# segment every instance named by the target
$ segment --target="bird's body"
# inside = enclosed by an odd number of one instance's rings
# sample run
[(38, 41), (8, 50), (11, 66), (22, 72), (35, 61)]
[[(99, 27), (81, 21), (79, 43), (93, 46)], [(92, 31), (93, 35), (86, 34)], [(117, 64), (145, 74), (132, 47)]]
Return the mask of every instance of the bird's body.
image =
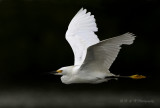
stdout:
[(109, 69), (112, 64), (116, 58), (121, 48), (121, 45), (124, 44), (128, 45), (132, 44), (135, 38), (135, 36), (131, 33), (126, 33), (120, 36), (115, 37), (101, 41), (100, 41), (95, 33), (96, 32), (98, 31), (97, 25), (96, 25), (94, 16), (89, 12), (87, 14), (85, 9), (82, 8), (75, 16), (71, 21), (68, 27), (68, 29), (66, 33), (66, 39), (69, 43), (73, 51), (74, 55), (74, 65), (72, 66), (63, 67), (58, 70), (57, 71), (56, 75), (62, 75), (61, 80), (62, 82), (66, 84), (77, 83), (99, 83), (104, 82), (109, 80), (110, 79), (105, 77), (115, 76), (114, 74), (110, 73)]
[(97, 71), (87, 72), (87, 70), (83, 71), (85, 70), (80, 70), (80, 66), (69, 66), (61, 68), (66, 71), (67, 75), (64, 75), (61, 77), (61, 81), (66, 84), (77, 83), (99, 83), (109, 80), (104, 78), (107, 76), (114, 76), (112, 73), (108, 72), (101, 72)]

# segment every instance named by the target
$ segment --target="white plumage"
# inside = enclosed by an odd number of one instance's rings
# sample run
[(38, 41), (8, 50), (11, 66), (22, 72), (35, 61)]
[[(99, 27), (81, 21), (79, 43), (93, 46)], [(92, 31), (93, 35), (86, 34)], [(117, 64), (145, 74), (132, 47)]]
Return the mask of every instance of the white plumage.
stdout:
[(120, 36), (115, 37), (101, 41), (100, 42), (95, 32), (99, 31), (98, 30), (97, 25), (96, 25), (94, 16), (89, 12), (87, 14), (87, 10), (82, 8), (79, 11), (74, 17), (71, 21), (68, 27), (68, 29), (66, 33), (66, 39), (69, 43), (74, 53), (74, 65), (60, 68), (57, 72), (58, 75), (63, 75), (61, 78), (62, 82), (66, 84), (75, 83), (98, 83), (102, 82), (107, 81), (106, 77), (111, 76), (115, 76), (114, 74), (110, 73), (109, 69), (112, 64), (116, 58), (120, 50), (122, 44), (124, 44), (128, 45), (132, 44), (135, 38), (135, 36), (131, 33), (126, 33)]
[(87, 50), (88, 47), (93, 45), (99, 42), (99, 40), (97, 36), (94, 32), (98, 31), (98, 29), (96, 25), (94, 16), (89, 12), (90, 13), (86, 13), (86, 9), (83, 10), (83, 7), (75, 16), (71, 21), (68, 27), (68, 29), (66, 33), (66, 38), (73, 50), (75, 58), (74, 63), (74, 65), (81, 65), (83, 62), (85, 58)]
[(88, 70), (90, 72), (97, 71), (104, 72), (108, 72), (108, 74), (110, 73), (109, 70), (110, 67), (116, 58), (121, 48), (120, 46), (123, 44), (127, 44), (128, 45), (132, 44), (135, 37), (136, 36), (132, 36), (134, 35), (130, 33), (127, 33), (123, 34), (123, 35), (104, 40), (94, 45), (89, 47), (87, 51), (87, 55), (84, 62), (80, 68), (82, 70)]

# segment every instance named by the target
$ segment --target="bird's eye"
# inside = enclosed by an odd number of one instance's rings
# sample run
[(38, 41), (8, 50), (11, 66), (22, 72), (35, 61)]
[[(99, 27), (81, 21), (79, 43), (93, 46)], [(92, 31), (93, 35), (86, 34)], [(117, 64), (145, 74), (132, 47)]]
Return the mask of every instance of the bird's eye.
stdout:
[(55, 72), (62, 73), (62, 70), (58, 70)]

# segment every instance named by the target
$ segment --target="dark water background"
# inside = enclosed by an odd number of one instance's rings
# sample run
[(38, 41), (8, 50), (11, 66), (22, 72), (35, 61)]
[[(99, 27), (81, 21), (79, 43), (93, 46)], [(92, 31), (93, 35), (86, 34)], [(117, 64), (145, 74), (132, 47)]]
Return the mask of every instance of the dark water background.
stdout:
[[(0, 86), (0, 108), (37, 108), (70, 107), (91, 107), (89, 108), (98, 107), (113, 107), (117, 108), (118, 107), (159, 107), (160, 105), (160, 73), (159, 69), (160, 63), (160, 42), (159, 44), (160, 6), (158, 0), (0, 0)], [(73, 65), (73, 53), (68, 43), (64, 38), (64, 35), (70, 21), (76, 13), (81, 7), (88, 8), (86, 9), (95, 15), (96, 20), (99, 30), (96, 34), (99, 36), (100, 40), (123, 34), (123, 33), (130, 32), (134, 33), (137, 37), (133, 45), (129, 46), (123, 46), (123, 47), (118, 57), (109, 70), (115, 74), (126, 75), (141, 74), (147, 76), (147, 79), (137, 80), (128, 79), (110, 80), (109, 82), (100, 84), (79, 84), (65, 85), (60, 82), (60, 77), (49, 74), (50, 71), (55, 70), (63, 66)]]

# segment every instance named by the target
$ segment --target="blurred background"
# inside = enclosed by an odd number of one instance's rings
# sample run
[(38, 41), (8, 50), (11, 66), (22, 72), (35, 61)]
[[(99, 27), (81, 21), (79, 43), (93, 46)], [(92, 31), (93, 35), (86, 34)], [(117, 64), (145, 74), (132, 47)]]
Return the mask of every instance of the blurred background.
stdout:
[[(0, 107), (5, 108), (12, 107), (19, 108), (37, 108), (70, 107), (105, 107), (139, 107), (143, 106), (148, 107), (160, 107), (160, 77), (159, 79), (160, 73), (159, 69), (160, 63), (160, 45), (159, 40), (160, 10), (160, 5), (157, 0), (0, 0)], [(133, 45), (129, 46), (124, 46), (110, 69), (112, 73), (120, 75), (126, 75), (141, 74), (147, 76), (147, 79), (138, 80), (126, 79), (110, 80), (109, 82), (100, 84), (77, 84), (65, 85), (61, 83), (60, 76), (55, 76), (48, 73), (63, 66), (73, 65), (74, 57), (71, 48), (65, 39), (65, 33), (69, 23), (78, 10), (83, 7), (85, 8), (95, 16), (97, 25), (99, 29), (96, 34), (99, 36), (100, 40), (120, 35), (127, 32), (133, 33), (137, 36)]]

